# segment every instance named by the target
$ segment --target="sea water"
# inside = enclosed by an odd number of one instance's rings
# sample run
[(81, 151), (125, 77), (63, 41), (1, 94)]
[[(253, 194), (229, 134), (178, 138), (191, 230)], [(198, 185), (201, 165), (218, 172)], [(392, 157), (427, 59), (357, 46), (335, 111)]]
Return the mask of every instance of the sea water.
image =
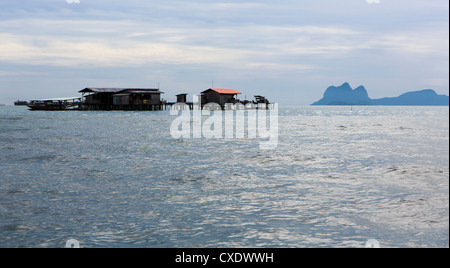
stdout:
[(0, 107), (0, 247), (64, 247), (69, 239), (79, 242), (81, 247), (145, 247), (149, 248), (198, 247), (365, 247), (367, 240), (378, 241), (381, 247), (449, 247), (449, 107), (279, 107), (278, 145), (270, 150), (260, 150), (258, 139), (174, 139), (169, 130), (174, 118), (168, 111), (148, 112), (64, 111), (58, 112), (28, 111), (26, 107), (8, 107)]

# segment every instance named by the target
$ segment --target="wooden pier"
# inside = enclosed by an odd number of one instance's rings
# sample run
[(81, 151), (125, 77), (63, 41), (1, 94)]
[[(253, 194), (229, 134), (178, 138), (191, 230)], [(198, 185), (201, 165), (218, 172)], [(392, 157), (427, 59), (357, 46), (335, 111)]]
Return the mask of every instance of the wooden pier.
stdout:
[(172, 104), (166, 104), (160, 103), (162, 104), (148, 105), (103, 105), (99, 104), (89, 105), (83, 104), (77, 109), (79, 110), (90, 111), (157, 111), (166, 110), (170, 109), (171, 105)]
[(159, 89), (149, 88), (86, 88), (78, 92), (82, 94), (82, 97), (74, 98), (63, 98), (32, 100), (28, 106), (32, 110), (38, 110), (57, 111), (66, 110), (99, 111), (149, 111), (174, 110), (241, 110), (270, 109), (270, 103), (266, 98), (259, 95), (255, 96), (255, 101), (241, 101), (236, 98), (241, 93), (232, 89), (225, 89), (211, 88), (202, 92), (194, 102), (187, 102), (187, 94), (181, 94), (177, 95), (177, 102), (169, 102), (160, 99), (163, 93)]

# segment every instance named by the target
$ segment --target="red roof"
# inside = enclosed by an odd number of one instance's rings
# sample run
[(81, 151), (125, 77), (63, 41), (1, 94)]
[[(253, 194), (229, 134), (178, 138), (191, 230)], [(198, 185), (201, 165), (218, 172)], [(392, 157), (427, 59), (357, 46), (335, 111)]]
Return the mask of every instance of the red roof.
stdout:
[(206, 91), (211, 90), (212, 90), (220, 94), (230, 94), (234, 95), (237, 94), (241, 94), (241, 93), (235, 90), (231, 89), (215, 88), (211, 88)]

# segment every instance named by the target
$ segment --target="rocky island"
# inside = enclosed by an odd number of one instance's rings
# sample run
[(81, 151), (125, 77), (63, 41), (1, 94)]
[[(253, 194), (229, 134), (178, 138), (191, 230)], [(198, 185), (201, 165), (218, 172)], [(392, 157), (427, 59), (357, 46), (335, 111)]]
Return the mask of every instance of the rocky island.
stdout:
[(449, 106), (449, 96), (443, 95), (438, 95), (434, 90), (430, 89), (408, 92), (397, 97), (391, 97), (376, 99), (371, 99), (368, 94), (367, 90), (362, 86), (357, 87), (356, 89), (352, 89), (350, 85), (347, 82), (338, 87), (332, 86), (326, 90), (322, 99), (312, 104), (313, 105), (377, 105), (400, 106)]

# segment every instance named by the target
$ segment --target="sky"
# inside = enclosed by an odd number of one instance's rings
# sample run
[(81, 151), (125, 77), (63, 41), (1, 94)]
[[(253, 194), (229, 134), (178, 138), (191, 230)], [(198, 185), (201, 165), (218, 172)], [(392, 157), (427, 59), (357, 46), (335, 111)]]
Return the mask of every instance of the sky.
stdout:
[(87, 87), (159, 88), (166, 93), (161, 97), (170, 101), (176, 100), (175, 95), (180, 93), (197, 94), (213, 86), (219, 88), (232, 88), (241, 92), (240, 99), (253, 99), (253, 95), (265, 95), (270, 101), (285, 105), (308, 105), (320, 99), (327, 88), (348, 82), (354, 88), (364, 85), (371, 98), (393, 97), (408, 91), (433, 89), (439, 94), (449, 95), (449, 4), (447, 0), (319, 0), (237, 1), (193, 0), (187, 1), (151, 0), (0, 0), (0, 104), (11, 104), (16, 100), (80, 96), (78, 91)]

